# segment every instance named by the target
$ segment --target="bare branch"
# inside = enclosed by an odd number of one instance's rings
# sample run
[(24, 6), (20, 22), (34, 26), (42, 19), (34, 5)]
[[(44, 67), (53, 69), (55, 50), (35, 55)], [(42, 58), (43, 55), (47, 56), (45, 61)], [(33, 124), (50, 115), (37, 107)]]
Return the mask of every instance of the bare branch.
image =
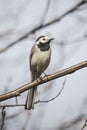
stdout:
[(46, 17), (49, 7), (50, 3), (50, 0), (48, 0), (47, 3), (43, 16), (43, 18), (42, 18), (40, 26), (43, 26), (44, 21)]
[(84, 124), (80, 130), (83, 130), (86, 126), (87, 128), (87, 119), (86, 119)]
[(5, 119), (6, 115), (5, 107), (3, 107), (2, 110), (2, 119), (1, 130), (3, 130), (4, 124)]
[(73, 129), (74, 128), (75, 130), (75, 126), (79, 123), (81, 123), (81, 120), (82, 122), (86, 114), (80, 114), (73, 119), (74, 120), (69, 120), (64, 122), (59, 125), (61, 126), (57, 126), (56, 129), (56, 130), (60, 129), (58, 130), (66, 130)]
[[(66, 76), (61, 89), (56, 96), (46, 101), (40, 101), (42, 100), (35, 101), (34, 105), (35, 104), (42, 103), (47, 103), (51, 101), (52, 101), (58, 97), (59, 97), (63, 90), (66, 82)], [(0, 104), (0, 107), (4, 107), (2, 108), (7, 107), (18, 107), (25, 106), (25, 104), (21, 104), (15, 103), (17, 104), (12, 105), (14, 104), (8, 104), (10, 105), (4, 104)]]
[(10, 105), (6, 104), (0, 104), (0, 107), (6, 107), (4, 108), (9, 107), (18, 107), (25, 106), (25, 104), (8, 104)]
[[(26, 38), (31, 34), (35, 32), (40, 30), (41, 29), (51, 25), (54, 24), (59, 21), (66, 16), (71, 13), (72, 13), (78, 9), (78, 8), (86, 3), (87, 3), (87, 1), (85, 0), (83, 0), (78, 3), (73, 7), (67, 11), (59, 17), (55, 19), (54, 19), (51, 21), (45, 24), (42, 24), (42, 23), (38, 26), (31, 30), (30, 30), (18, 38), (14, 41), (10, 43), (8, 43), (10, 44), (5, 47), (1, 49), (0, 48), (0, 53), (4, 52), (10, 48), (14, 45), (22, 40), (24, 40)], [(48, 3), (49, 5), (49, 0)], [(43, 21), (43, 20), (42, 19), (42, 21)]]
[[(27, 90), (29, 90), (29, 89), (41, 84), (42, 84), (55, 79), (58, 78), (59, 78), (68, 74), (70, 74), (76, 71), (85, 67), (87, 67), (87, 61), (82, 62), (80, 63), (65, 69), (59, 71), (50, 75), (46, 76), (42, 78), (39, 78), (36, 80), (30, 83), (28, 83), (15, 90), (12, 91), (5, 94), (0, 95), (0, 101), (3, 101), (14, 97), (19, 96), (19, 95)], [(38, 80), (38, 83), (37, 81)]]

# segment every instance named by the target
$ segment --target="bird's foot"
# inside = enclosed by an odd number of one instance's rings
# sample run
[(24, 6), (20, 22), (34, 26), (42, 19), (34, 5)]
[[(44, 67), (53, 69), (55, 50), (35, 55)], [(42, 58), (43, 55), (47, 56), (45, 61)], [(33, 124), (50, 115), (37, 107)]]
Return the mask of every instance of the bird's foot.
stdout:
[(39, 84), (42, 80), (42, 77), (40, 77), (36, 79)]
[(46, 72), (43, 72), (45, 76), (43, 76), (49, 78), (47, 77), (51, 75), (44, 73)]

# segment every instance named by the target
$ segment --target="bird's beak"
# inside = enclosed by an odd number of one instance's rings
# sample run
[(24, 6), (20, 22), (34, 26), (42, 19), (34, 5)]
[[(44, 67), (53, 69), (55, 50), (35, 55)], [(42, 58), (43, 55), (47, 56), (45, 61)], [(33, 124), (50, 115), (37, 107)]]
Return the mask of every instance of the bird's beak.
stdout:
[(54, 38), (50, 38), (49, 41), (55, 40), (54, 39)]

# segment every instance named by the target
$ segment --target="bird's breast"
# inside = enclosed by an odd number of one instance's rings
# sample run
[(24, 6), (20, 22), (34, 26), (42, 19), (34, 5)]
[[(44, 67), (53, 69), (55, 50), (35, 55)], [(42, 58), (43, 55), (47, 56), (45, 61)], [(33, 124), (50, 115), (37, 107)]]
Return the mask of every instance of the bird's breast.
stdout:
[(46, 51), (42, 52), (44, 51), (39, 51), (35, 53), (34, 54), (32, 58), (32, 60), (38, 64), (43, 63), (50, 58), (50, 50), (48, 51)]
[(39, 70), (41, 74), (48, 66), (50, 61), (51, 52), (50, 48), (48, 51), (41, 51), (39, 50), (33, 54), (31, 61), (31, 66), (35, 66), (34, 67), (37, 71), (38, 72)]

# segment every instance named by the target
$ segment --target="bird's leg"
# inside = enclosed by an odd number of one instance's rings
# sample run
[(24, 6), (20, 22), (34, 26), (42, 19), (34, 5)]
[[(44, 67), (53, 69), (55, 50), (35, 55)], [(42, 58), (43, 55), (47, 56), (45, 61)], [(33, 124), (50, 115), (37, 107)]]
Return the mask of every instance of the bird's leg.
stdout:
[(38, 84), (39, 82), (39, 81), (36, 75), (36, 71), (35, 73), (35, 78), (37, 82)]
[(41, 80), (42, 82), (42, 77), (41, 76), (37, 78), (36, 73), (35, 74), (35, 78), (38, 84), (39, 83), (40, 83)]
[(47, 80), (49, 75), (50, 74), (47, 74), (44, 72), (43, 72), (45, 76), (46, 78), (47, 76)]
[(40, 76), (40, 80), (42, 81), (42, 76)]
[(42, 77), (40, 77), (36, 79), (39, 84), (41, 80), (42, 82)]
[(49, 76), (49, 74), (45, 74), (47, 73), (43, 72), (46, 78), (47, 77)]

